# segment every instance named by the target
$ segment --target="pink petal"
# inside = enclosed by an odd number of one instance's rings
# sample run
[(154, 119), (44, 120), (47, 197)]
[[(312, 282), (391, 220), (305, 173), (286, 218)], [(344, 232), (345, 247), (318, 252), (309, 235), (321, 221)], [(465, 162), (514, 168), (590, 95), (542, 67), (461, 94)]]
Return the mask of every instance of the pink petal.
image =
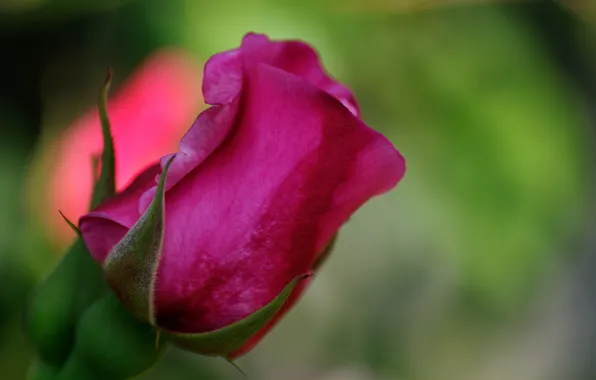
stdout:
[(264, 63), (273, 66), (302, 77), (314, 85), (320, 88), (333, 96), (348, 108), (354, 115), (358, 116), (359, 109), (354, 97), (350, 90), (329, 76), (322, 67), (318, 55), (314, 49), (306, 43), (299, 41), (270, 41), (267, 36), (259, 34), (249, 33), (244, 37), (241, 49), (244, 53), (246, 62), (253, 62)]
[(239, 94), (242, 88), (243, 78), (243, 64), (240, 49), (232, 50), (216, 54), (207, 61), (204, 71), (203, 92), (206, 104), (216, 105), (230, 103)]
[(166, 194), (166, 229), (163, 259), (158, 276), (156, 295), (157, 319), (160, 326), (176, 331), (193, 332), (210, 331), (240, 320), (270, 302), (292, 278), (308, 271), (317, 253), (355, 210), (369, 198), (394, 186), (404, 173), (404, 163), (400, 155), (384, 137), (366, 126), (338, 101), (300, 77), (270, 66), (261, 64), (248, 66), (244, 80), (243, 101), (235, 129), (219, 148)]
[(264, 337), (267, 334), (275, 327), (288, 312), (294, 307), (308, 287), (313, 277), (308, 277), (301, 281), (292, 292), (290, 296), (286, 301), (279, 312), (261, 329), (254, 335), (239, 349), (229, 355), (232, 360), (246, 354), (254, 348)]
[(124, 190), (101, 204), (98, 208), (87, 214), (80, 219), (79, 225), (82, 235), (89, 250), (93, 257), (100, 263), (102, 263), (112, 248), (126, 233), (138, 219), (140, 215), (138, 211), (138, 200), (140, 196), (153, 186), (153, 180), (161, 171), (160, 165), (156, 163), (145, 170)]
[[(352, 92), (326, 74), (314, 49), (305, 43), (298, 41), (272, 42), (264, 35), (249, 33), (244, 38), (240, 48), (217, 54), (210, 58), (205, 67), (204, 74), (203, 93), (206, 103), (216, 105), (207, 112), (200, 115), (181, 141), (179, 152), (169, 170), (166, 189), (170, 189), (192, 170), (203, 162), (222, 142), (231, 130), (238, 107), (239, 96), (243, 83), (245, 65), (266, 64), (294, 74), (303, 78), (336, 98), (356, 116), (360, 113)], [(153, 195), (153, 191), (145, 195), (140, 205), (140, 211), (145, 209)], [(168, 160), (169, 156), (161, 158), (162, 169)]]
[[(204, 71), (203, 92), (206, 103), (214, 106), (200, 114), (180, 142), (179, 151), (171, 165), (168, 174), (166, 189), (170, 189), (192, 170), (199, 165), (220, 145), (231, 129), (235, 118), (238, 106), (238, 96), (242, 87), (243, 75), (243, 61), (238, 49), (217, 54), (210, 58), (206, 64)], [(155, 189), (143, 196), (139, 207), (142, 212), (147, 206), (155, 193)], [(171, 156), (161, 158), (161, 165), (163, 169)]]

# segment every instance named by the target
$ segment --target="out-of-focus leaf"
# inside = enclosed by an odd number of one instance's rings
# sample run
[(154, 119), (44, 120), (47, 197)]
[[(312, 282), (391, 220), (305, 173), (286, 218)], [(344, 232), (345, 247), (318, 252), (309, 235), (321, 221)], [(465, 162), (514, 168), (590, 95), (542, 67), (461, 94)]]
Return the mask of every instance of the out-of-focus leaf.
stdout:
[(115, 9), (132, 0), (91, 0), (87, 1), (67, 0), (0, 0), (0, 30), (6, 29), (26, 27), (32, 25), (38, 26), (50, 22), (60, 21), (74, 17), (97, 12), (103, 12)]

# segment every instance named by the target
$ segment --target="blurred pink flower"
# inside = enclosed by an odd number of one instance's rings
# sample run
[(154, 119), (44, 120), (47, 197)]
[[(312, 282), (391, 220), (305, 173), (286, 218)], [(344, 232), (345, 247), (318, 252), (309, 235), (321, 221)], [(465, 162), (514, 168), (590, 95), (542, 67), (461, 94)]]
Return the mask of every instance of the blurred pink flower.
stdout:
[[(116, 183), (118, 190), (123, 189), (139, 171), (162, 156), (177, 149), (178, 143), (202, 104), (202, 98), (199, 85), (201, 81), (201, 65), (182, 51), (169, 49), (157, 52), (148, 58), (132, 75), (121, 88), (108, 102), (108, 109), (115, 145), (117, 178)], [(103, 145), (97, 106), (73, 123), (55, 143), (53, 151), (55, 161), (48, 186), (49, 198), (45, 204), (44, 217), (51, 232), (61, 242), (73, 239), (72, 232), (61, 218), (57, 210), (61, 210), (70, 220), (75, 220), (88, 211), (92, 189), (92, 159), (101, 153)]]

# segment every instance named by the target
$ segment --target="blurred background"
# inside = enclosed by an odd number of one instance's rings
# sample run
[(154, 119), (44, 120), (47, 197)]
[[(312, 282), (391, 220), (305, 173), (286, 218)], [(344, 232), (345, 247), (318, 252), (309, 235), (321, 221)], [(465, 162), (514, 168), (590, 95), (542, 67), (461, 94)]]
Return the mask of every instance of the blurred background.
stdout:
[[(342, 230), (337, 248), (300, 304), (255, 350), (237, 363), (252, 379), (275, 380), (590, 380), (596, 378), (596, 206), (593, 200), (596, 129), (596, 4), (591, 1), (381, 0), (226, 1), (184, 0), (0, 0), (0, 353), (3, 379), (24, 379), (33, 353), (20, 331), (22, 308), (31, 289), (54, 265), (73, 237), (56, 210), (61, 209), (73, 220), (84, 211), (90, 189), (92, 157), (102, 149), (94, 107), (107, 63), (116, 71), (110, 108), (119, 157), (119, 185), (123, 184), (146, 162), (176, 149), (176, 142), (204, 106), (200, 92), (202, 65), (213, 53), (238, 46), (245, 31), (265, 32), (274, 38), (303, 38), (317, 48), (328, 71), (354, 89), (367, 123), (386, 134), (406, 157), (409, 172), (395, 191), (369, 202)], [(225, 361), (170, 350), (162, 362), (138, 379), (239, 379), (243, 376)], [(152, 127), (167, 131), (152, 139)]]

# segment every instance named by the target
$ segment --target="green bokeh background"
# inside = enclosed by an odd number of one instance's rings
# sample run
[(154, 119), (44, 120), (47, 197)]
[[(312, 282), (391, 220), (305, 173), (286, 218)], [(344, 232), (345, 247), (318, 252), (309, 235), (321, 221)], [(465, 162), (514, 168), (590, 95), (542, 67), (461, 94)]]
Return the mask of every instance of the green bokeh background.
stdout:
[[(32, 359), (32, 350), (20, 333), (21, 311), (31, 287), (51, 269), (59, 255), (24, 200), (30, 160), (47, 131), (66, 128), (83, 112), (93, 106), (106, 62), (117, 72), (115, 89), (145, 57), (163, 46), (181, 46), (203, 62), (216, 52), (237, 46), (246, 31), (264, 32), (275, 38), (300, 38), (317, 47), (328, 70), (354, 90), (368, 124), (386, 134), (407, 158), (408, 173), (396, 190), (365, 205), (343, 229), (335, 251), (301, 303), (252, 353), (237, 362), (252, 379), (457, 380), (587, 380), (596, 378), (596, 281), (595, 209), (593, 205), (596, 85), (596, 32), (589, 15), (575, 13), (560, 3), (541, 1), (483, 5), (471, 1), (458, 5), (398, 9), (391, 6), (396, 0), (375, 2), (374, 12), (365, 1), (349, 10), (324, 2), (163, 0), (74, 1), (70, 0), (0, 0), (0, 44), (2, 48), (0, 104), (0, 379), (23, 379)], [(243, 376), (226, 362), (170, 350), (163, 361), (139, 379), (239, 379)]]

